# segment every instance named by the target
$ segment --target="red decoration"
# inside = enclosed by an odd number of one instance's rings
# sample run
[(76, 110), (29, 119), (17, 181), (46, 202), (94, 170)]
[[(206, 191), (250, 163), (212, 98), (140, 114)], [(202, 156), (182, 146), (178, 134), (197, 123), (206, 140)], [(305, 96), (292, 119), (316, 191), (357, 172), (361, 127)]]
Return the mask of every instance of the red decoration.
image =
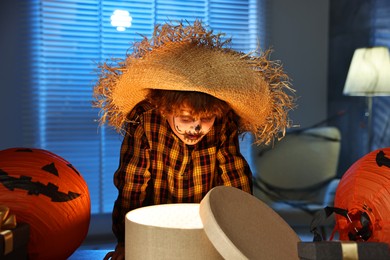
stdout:
[(24, 222), (30, 224), (30, 238), (28, 246), (29, 259), (67, 259), (81, 244), (87, 235), (90, 219), (90, 198), (86, 183), (79, 172), (67, 161), (51, 152), (40, 149), (18, 148), (13, 148), (0, 151), (0, 203), (9, 207), (11, 213), (15, 214), (18, 222)]
[(348, 213), (348, 217), (336, 214), (336, 222), (335, 231), (338, 231), (341, 240), (367, 241), (376, 242), (384, 242), (390, 244), (390, 148), (384, 148), (372, 152), (363, 157), (353, 164), (342, 177), (336, 191), (335, 204), (336, 208), (344, 209)]

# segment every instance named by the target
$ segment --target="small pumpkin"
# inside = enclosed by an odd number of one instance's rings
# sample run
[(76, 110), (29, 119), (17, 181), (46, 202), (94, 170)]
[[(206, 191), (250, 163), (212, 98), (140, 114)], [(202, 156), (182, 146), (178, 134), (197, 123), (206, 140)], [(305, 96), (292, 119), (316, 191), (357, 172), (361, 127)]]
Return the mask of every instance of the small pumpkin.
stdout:
[(30, 237), (28, 245), (28, 253), (29, 259), (66, 259), (79, 247), (86, 236), (90, 221), (90, 198), (88, 188), (80, 173), (67, 161), (61, 157), (47, 150), (30, 148), (11, 148), (0, 151), (0, 203), (10, 208), (10, 212), (16, 216), (18, 222), (28, 223), (30, 227)]
[(335, 229), (339, 234), (339, 239), (344, 240), (382, 242), (390, 244), (390, 148), (383, 148), (369, 153), (354, 163), (346, 172), (341, 179), (336, 191), (334, 207), (345, 210), (344, 216), (340, 214), (336, 214), (336, 224)]

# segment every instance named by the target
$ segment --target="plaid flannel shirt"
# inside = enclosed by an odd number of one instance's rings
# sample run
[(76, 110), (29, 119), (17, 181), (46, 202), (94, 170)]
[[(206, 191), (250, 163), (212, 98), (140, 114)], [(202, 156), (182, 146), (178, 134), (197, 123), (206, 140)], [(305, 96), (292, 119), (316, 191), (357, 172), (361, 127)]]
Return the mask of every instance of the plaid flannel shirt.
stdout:
[(252, 194), (252, 173), (246, 161), (240, 153), (238, 139), (237, 126), (230, 118), (216, 119), (212, 128), (203, 138), (200, 142), (193, 146), (184, 144), (173, 132), (165, 118), (147, 102), (141, 102), (130, 112), (127, 132), (122, 143), (119, 169), (114, 173), (114, 183), (118, 190), (118, 197), (114, 204), (113, 215), (113, 230), (120, 244), (124, 242), (124, 226), (125, 214), (129, 211), (143, 206), (170, 203), (199, 203), (209, 190), (218, 185), (233, 186)]

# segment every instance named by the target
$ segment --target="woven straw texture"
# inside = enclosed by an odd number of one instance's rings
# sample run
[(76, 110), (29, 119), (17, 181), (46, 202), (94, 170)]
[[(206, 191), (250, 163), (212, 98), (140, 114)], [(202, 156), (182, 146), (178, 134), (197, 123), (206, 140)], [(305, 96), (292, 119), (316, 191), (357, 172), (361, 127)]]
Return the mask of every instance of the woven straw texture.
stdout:
[(148, 89), (178, 90), (185, 91), (196, 91), (209, 94), (228, 103), (240, 118), (240, 131), (251, 131), (255, 136), (256, 143), (269, 143), (273, 138), (283, 136), (286, 128), (289, 127), (288, 112), (294, 105), (293, 91), (287, 76), (278, 62), (268, 61), (269, 51), (256, 56), (238, 52), (226, 47), (230, 40), (222, 41), (221, 34), (214, 34), (204, 28), (201, 22), (197, 21), (192, 25), (184, 26), (182, 22), (177, 25), (168, 24), (157, 26), (153, 36), (150, 40), (146, 38), (141, 42), (135, 44), (133, 52), (124, 60), (112, 65), (107, 62), (101, 65), (101, 74), (98, 82), (94, 89), (95, 105), (101, 109), (101, 123), (107, 122), (118, 130), (123, 130), (127, 115), (135, 105), (144, 99)]

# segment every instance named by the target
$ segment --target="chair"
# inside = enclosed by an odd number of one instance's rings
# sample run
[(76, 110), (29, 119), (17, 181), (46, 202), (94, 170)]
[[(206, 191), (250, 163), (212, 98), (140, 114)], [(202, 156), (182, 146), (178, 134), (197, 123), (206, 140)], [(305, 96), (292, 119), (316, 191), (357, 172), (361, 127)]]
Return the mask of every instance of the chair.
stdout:
[[(265, 202), (272, 208), (297, 232), (310, 232), (309, 227), (315, 212), (322, 209), (326, 206), (332, 206), (336, 188), (338, 184), (337, 171), (340, 149), (340, 142), (341, 138), (340, 131), (335, 127), (325, 126), (306, 129), (289, 133), (280, 141), (268, 148), (260, 147), (253, 147), (253, 152), (255, 169), (254, 172), (254, 195)], [(329, 220), (324, 225), (330, 227), (334, 224), (333, 220)]]

